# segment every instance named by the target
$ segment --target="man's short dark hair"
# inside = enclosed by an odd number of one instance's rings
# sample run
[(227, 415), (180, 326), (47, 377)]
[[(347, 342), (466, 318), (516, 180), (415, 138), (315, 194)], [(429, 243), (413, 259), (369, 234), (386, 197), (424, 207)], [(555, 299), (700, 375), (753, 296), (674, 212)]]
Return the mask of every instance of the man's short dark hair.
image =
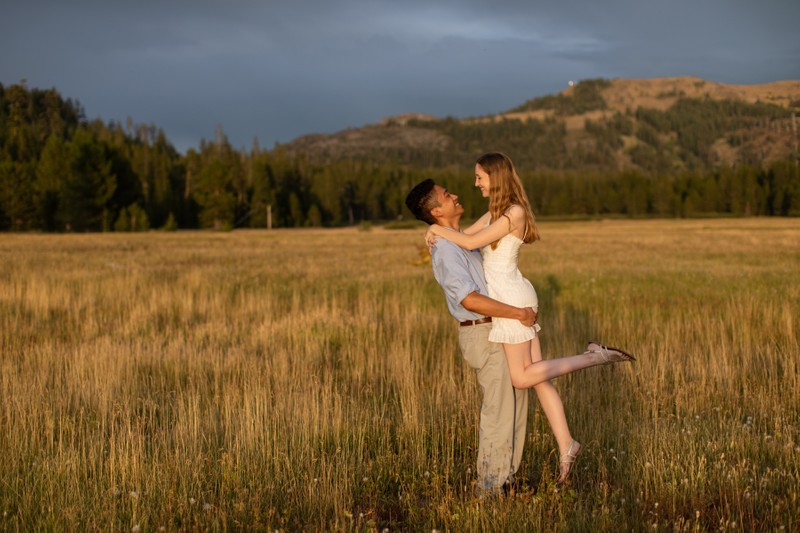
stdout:
[(408, 208), (416, 218), (429, 224), (433, 224), (437, 221), (431, 214), (431, 210), (439, 205), (434, 193), (434, 188), (436, 184), (433, 179), (426, 179), (415, 186), (408, 194), (405, 201)]

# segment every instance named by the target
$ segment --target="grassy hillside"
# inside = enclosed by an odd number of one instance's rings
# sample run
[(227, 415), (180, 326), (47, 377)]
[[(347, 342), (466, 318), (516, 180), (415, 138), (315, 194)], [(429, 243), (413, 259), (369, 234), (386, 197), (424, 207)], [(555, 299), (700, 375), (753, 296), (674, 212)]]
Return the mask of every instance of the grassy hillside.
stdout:
[(383, 162), (402, 161), (427, 166), (462, 164), (482, 151), (500, 149), (512, 155), (520, 167), (531, 170), (551, 169), (566, 170), (594, 169), (619, 171), (629, 169), (659, 174), (711, 170), (720, 166), (742, 164), (763, 166), (775, 161), (798, 159), (799, 118), (793, 118), (793, 113), (800, 113), (800, 81), (784, 81), (761, 85), (743, 86), (714, 83), (695, 78), (659, 78), (655, 79), (585, 80), (557, 94), (536, 98), (501, 114), (461, 119), (407, 115), (386, 119), (377, 125), (370, 125), (333, 134), (304, 136), (288, 144), (287, 149), (317, 162), (353, 158), (362, 158)]

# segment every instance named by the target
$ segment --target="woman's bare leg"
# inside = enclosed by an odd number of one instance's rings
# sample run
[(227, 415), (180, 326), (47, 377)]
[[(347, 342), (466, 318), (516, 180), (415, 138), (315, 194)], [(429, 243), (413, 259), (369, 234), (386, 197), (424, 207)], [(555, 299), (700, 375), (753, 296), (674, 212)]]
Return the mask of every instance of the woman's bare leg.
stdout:
[[(599, 352), (587, 352), (583, 354), (545, 360), (541, 359), (541, 351), (538, 336), (530, 341), (518, 344), (503, 344), (508, 361), (513, 385), (517, 388), (530, 388), (558, 377), (583, 369), (608, 363)], [(512, 358), (508, 356), (510, 351), (516, 355)], [(611, 349), (610, 353), (618, 353)]]
[[(551, 428), (558, 443), (560, 455), (567, 453), (573, 440), (567, 423), (563, 405), (557, 390), (549, 380), (542, 381), (540, 377), (545, 375), (536, 368), (540, 365), (557, 361), (542, 361), (540, 343), (537, 337), (530, 341), (518, 344), (503, 344), (510, 371), (513, 385), (517, 388), (524, 388), (533, 387)], [(553, 377), (559, 376), (598, 363), (594, 363), (573, 368), (557, 373)], [(527, 375), (531, 370), (537, 372), (536, 384), (528, 384)], [(577, 356), (581, 361), (589, 359), (585, 356)]]
[(566, 483), (572, 466), (581, 450), (581, 445), (572, 438), (566, 418), (563, 405), (557, 390), (549, 380), (578, 370), (602, 364), (635, 360), (629, 353), (592, 342), (587, 347), (587, 353), (550, 360), (542, 360), (539, 338), (535, 337), (531, 341), (517, 344), (503, 344), (513, 386), (517, 388), (534, 388), (540, 403), (558, 443), (560, 476), (558, 483)]

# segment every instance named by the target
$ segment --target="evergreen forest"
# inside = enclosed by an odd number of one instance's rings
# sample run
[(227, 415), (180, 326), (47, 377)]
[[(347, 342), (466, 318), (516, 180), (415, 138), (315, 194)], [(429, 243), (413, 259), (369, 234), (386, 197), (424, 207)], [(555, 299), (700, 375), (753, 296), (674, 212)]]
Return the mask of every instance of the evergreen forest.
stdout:
[[(800, 216), (800, 174), (796, 149), (786, 157), (767, 158), (768, 145), (753, 142), (776, 124), (787, 132), (794, 112), (778, 105), (680, 97), (668, 110), (640, 108), (602, 120), (587, 120), (580, 136), (569, 134), (560, 115), (602, 109), (605, 104), (597, 92), (605, 86), (602, 79), (579, 83), (573, 96), (548, 96), (525, 103), (518, 111), (548, 109), (554, 114), (545, 120), (414, 120), (364, 129), (392, 136), (400, 130), (408, 137), (439, 139), (440, 143), (382, 143), (340, 153), (303, 150), (300, 144), (279, 145), (264, 150), (255, 139), (250, 148), (233, 147), (219, 126), (212, 140), (200, 139), (198, 148), (180, 154), (158, 126), (87, 119), (79, 102), (61, 96), (56, 89), (34, 89), (21, 84), (0, 87), (0, 230), (61, 232), (169, 230), (339, 226), (411, 219), (402, 201), (409, 188), (422, 179), (433, 178), (461, 196), (469, 217), (477, 217), (486, 206), (473, 187), (472, 162), (484, 151), (499, 149), (512, 155), (538, 216), (686, 217), (720, 215)], [(741, 148), (734, 165), (719, 160), (714, 149), (721, 137), (728, 146)], [(626, 138), (635, 139), (634, 145), (626, 147)]]

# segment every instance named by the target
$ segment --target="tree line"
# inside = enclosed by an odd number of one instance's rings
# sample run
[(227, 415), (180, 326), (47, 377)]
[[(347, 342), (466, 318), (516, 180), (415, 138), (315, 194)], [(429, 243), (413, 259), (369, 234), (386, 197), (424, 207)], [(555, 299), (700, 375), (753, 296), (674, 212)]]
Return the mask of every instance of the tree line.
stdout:
[[(0, 86), (0, 230), (64, 232), (170, 229), (336, 226), (410, 219), (403, 201), (408, 190), (421, 179), (432, 178), (461, 194), (469, 217), (479, 216), (486, 206), (472, 186), (472, 160), (502, 127), (517, 132), (517, 138), (535, 137), (535, 142), (510, 143), (504, 150), (516, 156), (521, 176), (538, 215), (693, 216), (707, 214), (800, 216), (800, 176), (795, 163), (778, 161), (765, 168), (755, 164), (730, 167), (610, 171), (604, 169), (601, 151), (596, 166), (570, 171), (563, 127), (558, 121), (543, 122), (524, 132), (521, 125), (502, 124), (484, 129), (466, 128), (452, 120), (429, 124), (459, 138), (458, 163), (450, 159), (430, 162), (421, 154), (410, 153), (393, 161), (347, 158), (321, 163), (277, 146), (267, 151), (255, 139), (251, 148), (234, 148), (221, 129), (184, 155), (177, 152), (161, 129), (153, 125), (87, 120), (79, 102), (62, 98), (55, 89), (29, 89), (23, 84)], [(632, 127), (624, 116), (611, 123), (586, 125), (590, 134), (610, 146), (618, 142), (616, 131)], [(642, 118), (655, 132), (663, 131), (665, 118), (655, 115)], [(702, 153), (703, 139), (686, 139)], [(539, 157), (531, 164), (530, 152), (543, 156), (546, 166)]]

